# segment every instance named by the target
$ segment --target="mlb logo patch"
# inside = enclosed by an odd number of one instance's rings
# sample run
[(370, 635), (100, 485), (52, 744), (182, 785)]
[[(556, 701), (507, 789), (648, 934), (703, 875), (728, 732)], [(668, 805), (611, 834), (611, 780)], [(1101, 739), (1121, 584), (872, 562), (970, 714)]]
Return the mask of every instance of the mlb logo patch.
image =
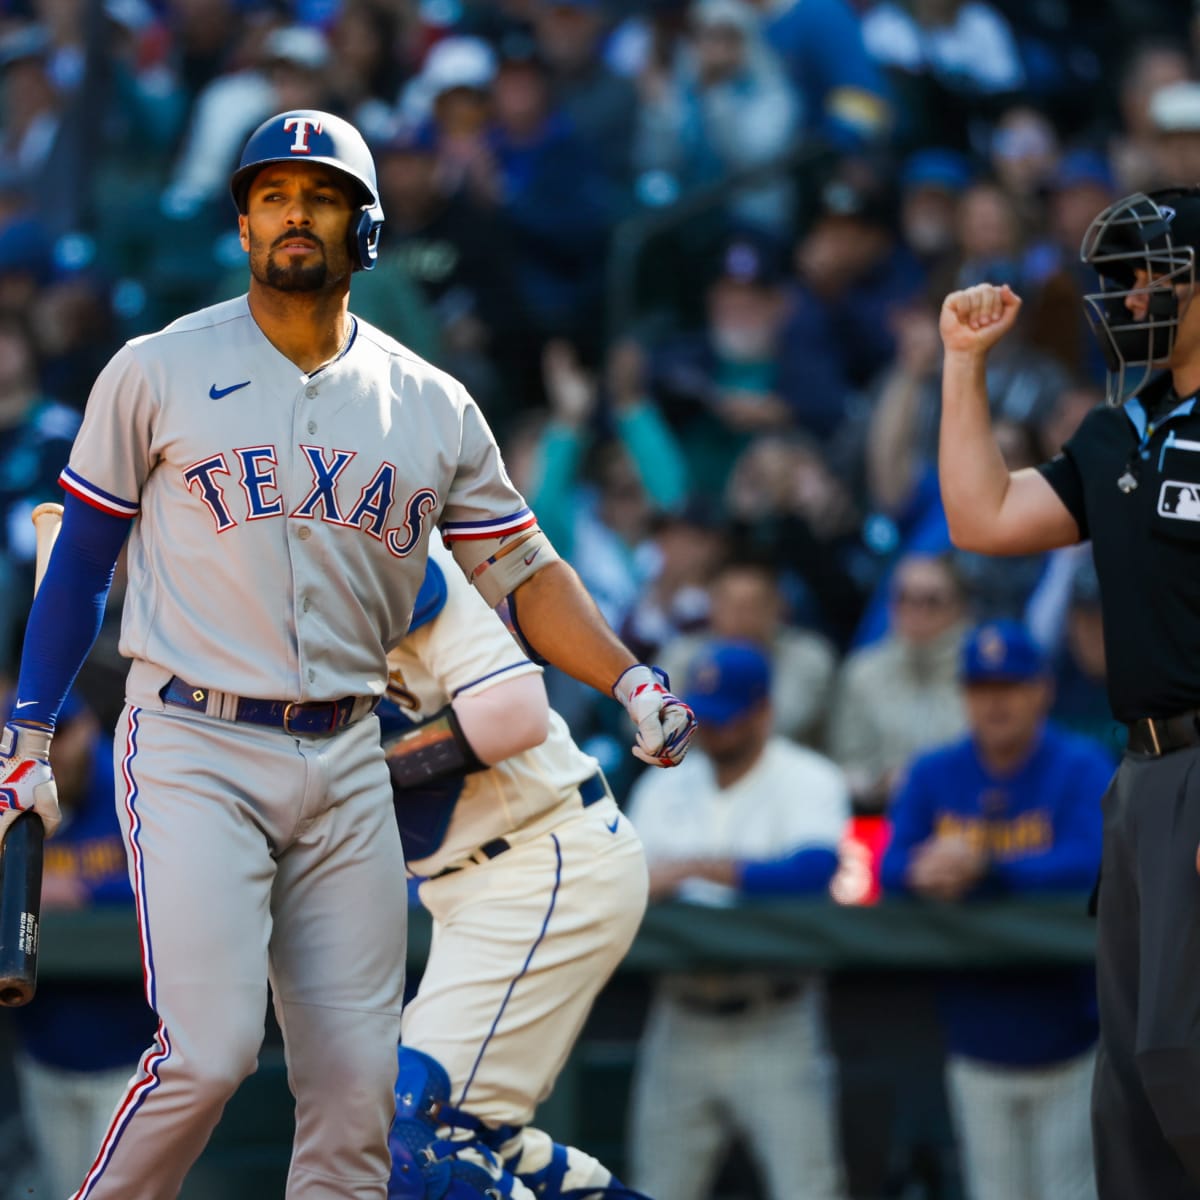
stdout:
[(1167, 519), (1200, 522), (1200, 484), (1183, 481), (1164, 480), (1161, 486), (1157, 507), (1158, 515)]

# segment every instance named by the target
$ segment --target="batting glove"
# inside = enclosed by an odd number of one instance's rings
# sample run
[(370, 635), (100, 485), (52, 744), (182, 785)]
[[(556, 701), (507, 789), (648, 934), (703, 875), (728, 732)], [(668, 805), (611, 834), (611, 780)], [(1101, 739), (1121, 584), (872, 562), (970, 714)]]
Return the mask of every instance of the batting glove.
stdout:
[(0, 736), (0, 841), (13, 823), (23, 812), (33, 809), (41, 819), (48, 837), (55, 832), (61, 820), (56, 786), (49, 763), (50, 729), (7, 724)]
[(696, 728), (696, 720), (690, 707), (669, 691), (669, 677), (660, 669), (639, 664), (626, 669), (611, 688), (614, 695), (623, 705), (638, 729), (633, 754), (642, 761), (652, 765), (670, 767), (678, 765), (683, 759)]

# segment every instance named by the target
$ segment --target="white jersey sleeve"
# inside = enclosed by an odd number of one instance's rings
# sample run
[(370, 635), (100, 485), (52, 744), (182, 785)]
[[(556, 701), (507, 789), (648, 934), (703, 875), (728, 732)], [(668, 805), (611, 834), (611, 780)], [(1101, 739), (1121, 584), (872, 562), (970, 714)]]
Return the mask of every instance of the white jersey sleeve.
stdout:
[(501, 681), (543, 671), (526, 657), (503, 624), (461, 574), (448, 551), (438, 545), (436, 539), (430, 543), (430, 559), (438, 564), (446, 578), (446, 602), (437, 616), (408, 635), (388, 657), (392, 683), (408, 678), (409, 686), (420, 687), (423, 716), (431, 715), (460, 695), (480, 691)]
[(142, 490), (159, 454), (154, 443), (156, 422), (160, 401), (128, 344), (115, 354), (98, 376), (90, 393), (83, 422), (60, 480), (66, 490), (95, 507), (116, 516), (132, 517), (138, 514)]
[[(566, 818), (579, 805), (579, 785), (596, 773), (598, 763), (575, 745), (562, 719), (552, 711), (546, 742), (463, 778), (445, 834), (435, 847), (424, 847), (418, 856), (406, 840), (406, 855), (412, 875), (429, 876), (462, 859), (495, 838), (539, 832)], [(485, 689), (503, 681), (542, 670), (527, 659), (497, 615), (492, 611), (455, 566), (450, 552), (432, 541), (429, 554), (443, 571), (447, 589), (446, 603), (437, 615), (404, 638), (389, 654), (389, 696), (416, 722), (429, 718), (457, 696)]]

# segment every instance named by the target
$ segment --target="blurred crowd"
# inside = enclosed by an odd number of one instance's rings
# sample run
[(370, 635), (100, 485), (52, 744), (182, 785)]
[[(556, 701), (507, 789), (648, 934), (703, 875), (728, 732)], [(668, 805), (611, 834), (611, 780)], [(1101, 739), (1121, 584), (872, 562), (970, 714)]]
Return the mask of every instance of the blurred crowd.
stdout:
[[(1051, 458), (1103, 393), (1103, 367), (1080, 302), (1093, 285), (1077, 251), (1092, 217), (1127, 192), (1200, 180), (1200, 10), (1180, 0), (915, 0), (5, 0), (0, 7), (0, 690), (12, 679), (32, 589), (35, 504), (59, 498), (57, 484), (96, 372), (124, 340), (245, 289), (245, 268), (226, 182), (247, 134), (271, 112), (309, 106), (355, 121), (374, 151), (386, 220), (378, 269), (355, 277), (351, 309), (464, 381), (495, 428), (514, 479), (614, 626), (639, 656), (690, 682), (714, 644), (758, 647), (769, 684), (769, 736), (832, 759), (846, 780), (848, 815), (868, 822), (887, 816), (914, 757), (978, 733), (963, 686), (964, 637), (985, 622), (1016, 622), (1049, 683), (1031, 708), (1115, 759), (1123, 740), (1108, 711), (1099, 599), (1086, 548), (1000, 561), (953, 550), (939, 498), (935, 465), (940, 375), (939, 304), (949, 290), (983, 280), (1009, 283), (1024, 300), (1019, 326), (988, 360), (993, 416), (1010, 467)], [(551, 699), (624, 797), (635, 782), (619, 707), (551, 672)], [(122, 704), (118, 579), (105, 628), (79, 684), (103, 731)], [(877, 871), (834, 895), (862, 901), (877, 892), (880, 844), (863, 835)], [(939, 882), (966, 866), (921, 867)]]
[[(1025, 299), (1021, 329), (990, 361), (995, 416), (1013, 466), (1053, 455), (1098, 395), (1103, 372), (1083, 319), (1078, 243), (1091, 218), (1117, 194), (1200, 175), (1200, 22), (1174, 0), (1111, 1), (1104, 21), (1076, 2), (1028, 6), (1011, 0), (267, 0), (8, 0), (0, 24), (0, 673), (11, 672), (31, 585), (32, 506), (51, 498), (96, 370), (123, 340), (245, 287), (226, 179), (245, 136), (269, 112), (310, 105), (340, 112), (360, 125), (376, 154), (386, 223), (380, 268), (355, 280), (354, 310), (464, 380), (485, 410), (535, 511), (636, 652), (681, 670), (706, 635), (754, 638), (786, 662), (779, 718), (787, 735), (828, 751), (854, 775), (856, 806), (879, 808), (896, 761), (961, 720), (944, 696), (954, 642), (968, 618), (1021, 617), (1059, 664), (1063, 716), (1107, 739), (1094, 585), (1073, 553), (995, 563), (951, 551), (933, 469), (939, 366), (938, 303), (950, 288), (982, 279), (1010, 282)], [(594, 751), (616, 748), (608, 706), (557, 678), (553, 697)], [(94, 657), (95, 690), (112, 691), (120, 674), (109, 637)]]

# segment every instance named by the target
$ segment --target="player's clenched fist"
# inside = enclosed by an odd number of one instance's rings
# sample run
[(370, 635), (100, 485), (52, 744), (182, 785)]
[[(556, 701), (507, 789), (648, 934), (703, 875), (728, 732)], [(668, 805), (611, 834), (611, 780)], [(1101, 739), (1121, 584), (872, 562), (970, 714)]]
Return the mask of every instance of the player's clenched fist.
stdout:
[(1010, 330), (1014, 324), (1022, 302), (1007, 284), (999, 286), (984, 283), (949, 294), (943, 302), (939, 325), (942, 341), (947, 352), (984, 353)]
[(634, 755), (648, 764), (667, 767), (676, 766), (681, 762), (696, 728), (696, 720), (690, 707), (669, 691), (669, 681), (665, 673), (658, 669), (639, 664), (627, 669), (613, 685), (613, 693), (622, 703), (637, 727)]
[(0, 742), (0, 840), (22, 812), (33, 809), (43, 821), (47, 837), (54, 833), (61, 820), (56, 788), (49, 762), (49, 749), (51, 734), (49, 730), (8, 724), (4, 727)]

